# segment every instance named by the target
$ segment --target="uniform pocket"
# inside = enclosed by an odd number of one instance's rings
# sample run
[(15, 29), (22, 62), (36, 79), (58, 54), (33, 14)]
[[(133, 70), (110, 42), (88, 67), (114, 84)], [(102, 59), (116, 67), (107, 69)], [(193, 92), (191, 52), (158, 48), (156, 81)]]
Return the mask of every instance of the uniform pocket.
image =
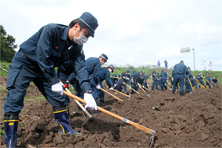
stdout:
[(61, 53), (60, 52), (53, 49), (51, 51), (51, 55), (55, 57), (60, 57), (61, 55)]
[(8, 75), (7, 76), (7, 80), (6, 87), (7, 89), (13, 86), (15, 80), (19, 73), (21, 69), (21, 65), (18, 65), (12, 64), (10, 65), (9, 66)]

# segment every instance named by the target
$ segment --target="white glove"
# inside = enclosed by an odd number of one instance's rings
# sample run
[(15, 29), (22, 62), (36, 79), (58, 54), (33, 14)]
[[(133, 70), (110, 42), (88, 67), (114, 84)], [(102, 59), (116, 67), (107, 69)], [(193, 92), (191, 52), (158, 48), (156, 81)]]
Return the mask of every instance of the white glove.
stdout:
[(97, 105), (92, 95), (93, 94), (85, 93), (84, 94), (84, 99), (86, 102), (85, 108), (89, 108), (95, 110), (97, 110)]
[(97, 84), (96, 87), (98, 89), (102, 88), (101, 87), (100, 84)]
[(113, 87), (112, 87), (108, 90), (113, 90)]
[(51, 89), (52, 91), (57, 93), (58, 94), (63, 95), (63, 88), (61, 83), (59, 82), (57, 83), (53, 85), (52, 85)]
[(134, 83), (133, 77), (131, 80), (132, 83)]

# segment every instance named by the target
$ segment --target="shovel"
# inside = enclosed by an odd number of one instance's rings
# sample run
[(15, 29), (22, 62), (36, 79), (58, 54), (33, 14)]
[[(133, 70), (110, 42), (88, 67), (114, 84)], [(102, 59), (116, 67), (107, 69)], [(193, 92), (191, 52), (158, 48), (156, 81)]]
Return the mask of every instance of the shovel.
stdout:
[[(127, 97), (130, 97), (130, 94), (129, 96), (123, 93), (118, 91), (118, 90), (113, 89), (113, 91), (114, 91)], [(107, 85), (105, 86), (108, 88), (109, 88)]]
[[(133, 126), (150, 134), (149, 137), (150, 135), (150, 142), (152, 142), (155, 134), (157, 132), (153, 130), (138, 124), (134, 122), (120, 116), (104, 109), (98, 106), (97, 105), (97, 109), (102, 112), (115, 118), (120, 120)], [(68, 96), (81, 102), (86, 104), (86, 101), (72, 94), (65, 91), (64, 90), (64, 94)], [(153, 143), (150, 143), (150, 147), (151, 145)]]
[[(138, 82), (138, 84), (140, 88), (140, 90), (141, 88), (143, 92), (146, 93), (144, 89), (143, 90), (141, 86)], [(147, 95), (148, 97), (152, 97), (148, 94)]]

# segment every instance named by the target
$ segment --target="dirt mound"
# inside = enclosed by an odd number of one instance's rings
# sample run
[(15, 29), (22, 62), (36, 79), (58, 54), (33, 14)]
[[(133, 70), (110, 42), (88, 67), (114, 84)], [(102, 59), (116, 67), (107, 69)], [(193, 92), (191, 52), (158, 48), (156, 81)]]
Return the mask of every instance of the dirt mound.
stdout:
[[(105, 95), (106, 100), (106, 104), (100, 106), (103, 108), (139, 124), (156, 131), (153, 146), (156, 147), (222, 147), (221, 130), (221, 88), (214, 88), (212, 89), (197, 89), (191, 94), (187, 94), (181, 97), (177, 91), (173, 97), (171, 91), (158, 91), (149, 94), (152, 96), (149, 99), (144, 92), (140, 91), (140, 94), (131, 95), (130, 99), (119, 94), (116, 95), (124, 100), (122, 104), (109, 95)], [(23, 147), (30, 145), (40, 147), (94, 147), (148, 147), (148, 138), (149, 134), (130, 125), (98, 111), (82, 128), (81, 125), (86, 119), (85, 117), (81, 117), (76, 113), (77, 109), (76, 103), (72, 100), (70, 105), (71, 119), (71, 124), (74, 130), (83, 133), (83, 137), (76, 137), (71, 135), (67, 136), (62, 136), (57, 134), (57, 128), (58, 124), (55, 121), (51, 105), (46, 101), (41, 102), (43, 103), (25, 105), (23, 112), (23, 116), (20, 116), (20, 119), (18, 132), (19, 136), (18, 141), (18, 145)], [(1, 145), (5, 145), (4, 136), (1, 136)]]

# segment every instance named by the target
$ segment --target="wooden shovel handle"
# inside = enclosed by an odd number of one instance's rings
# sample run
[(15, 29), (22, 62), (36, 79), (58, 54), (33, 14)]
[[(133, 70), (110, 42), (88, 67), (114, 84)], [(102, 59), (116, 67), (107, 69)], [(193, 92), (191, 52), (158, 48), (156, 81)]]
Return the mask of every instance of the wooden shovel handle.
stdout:
[[(78, 100), (74, 99), (74, 100), (79, 106), (87, 115), (90, 119), (92, 116), (82, 105)], [(65, 89), (68, 93), (72, 94), (66, 87)], [(63, 86), (64, 86), (64, 85), (60, 79), (59, 80)]]
[[(129, 96), (125, 94), (114, 89), (112, 90), (123, 95), (127, 97), (129, 97)], [(107, 85), (105, 86), (108, 88), (109, 88)]]
[(128, 85), (124, 83), (123, 84), (127, 86), (138, 94), (140, 93)]
[[(155, 131), (145, 127), (129, 120), (113, 113), (106, 110), (98, 106), (97, 105), (97, 109), (102, 112), (111, 116), (122, 121), (131, 125), (135, 127), (148, 133), (153, 136), (156, 132)], [(86, 104), (86, 101), (76, 96), (65, 91), (64, 90), (64, 94), (68, 96), (81, 102)]]
[(124, 101), (114, 95), (105, 90), (101, 88), (100, 89), (110, 95), (116, 99), (120, 101)]

